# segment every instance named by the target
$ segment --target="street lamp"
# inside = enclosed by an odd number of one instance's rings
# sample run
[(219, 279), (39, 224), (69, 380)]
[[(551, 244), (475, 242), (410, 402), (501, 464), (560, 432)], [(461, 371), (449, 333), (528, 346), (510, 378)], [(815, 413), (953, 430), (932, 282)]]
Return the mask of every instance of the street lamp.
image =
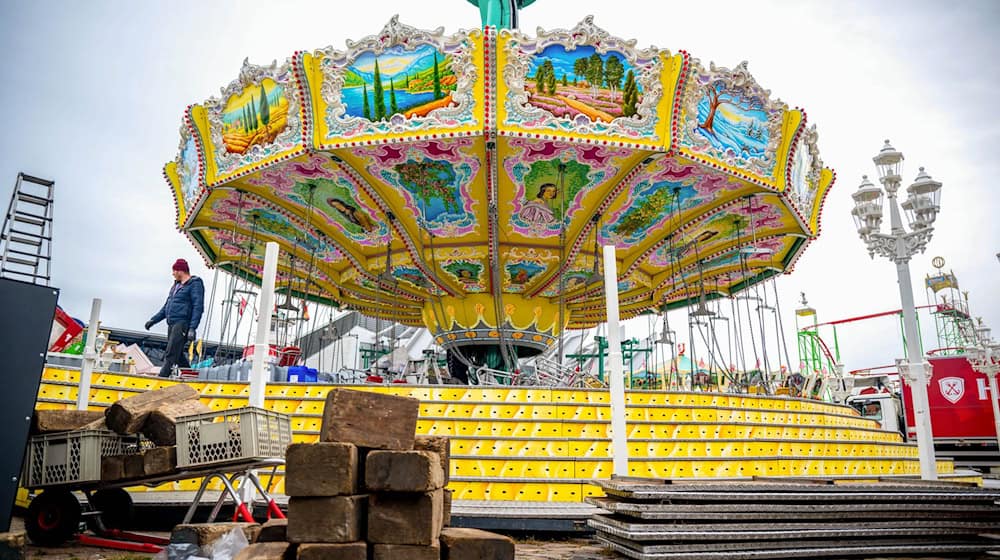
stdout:
[[(901, 376), (910, 386), (913, 399), (921, 473), (922, 479), (935, 480), (937, 475), (927, 391), (930, 380), (930, 364), (925, 361), (921, 352), (911, 280), (908, 263), (917, 252), (923, 252), (932, 235), (934, 222), (938, 212), (941, 183), (933, 180), (921, 166), (916, 181), (907, 188), (907, 198), (902, 203), (910, 230), (904, 228), (896, 194), (902, 182), (903, 154), (892, 147), (887, 139), (878, 155), (873, 158), (883, 189), (878, 189), (865, 175), (858, 190), (852, 194), (855, 205), (852, 211), (858, 233), (867, 246), (869, 254), (873, 259), (876, 253), (896, 263), (900, 293), (907, 353), (906, 358), (897, 361)], [(890, 234), (880, 232), (883, 214), (883, 195), (888, 198), (890, 214)]]
[(998, 444), (1000, 447), (1000, 405), (997, 398), (998, 388), (997, 375), (1000, 371), (1000, 344), (992, 339), (989, 328), (984, 326), (981, 319), (979, 319), (979, 326), (975, 329), (976, 345), (970, 348), (966, 348), (966, 357), (974, 370), (986, 376), (989, 384), (990, 398), (993, 411), (994, 421)]

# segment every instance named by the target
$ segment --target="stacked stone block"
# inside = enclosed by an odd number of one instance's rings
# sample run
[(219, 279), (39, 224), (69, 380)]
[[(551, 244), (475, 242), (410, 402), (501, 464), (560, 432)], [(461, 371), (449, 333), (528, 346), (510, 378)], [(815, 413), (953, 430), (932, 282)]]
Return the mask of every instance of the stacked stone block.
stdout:
[[(335, 388), (327, 395), (319, 444), (291, 444), (286, 455), (285, 493), (290, 495), (287, 524), (275, 524), (260, 531), (264, 542), (252, 545), (236, 559), (250, 560), (338, 558), (348, 560), (451, 560), (514, 559), (514, 544), (509, 538), (494, 534), (446, 528), (450, 513), (451, 493), (444, 488), (448, 481), (449, 443), (445, 436), (415, 436), (419, 403), (417, 399)], [(281, 548), (282, 530), (289, 547)]]

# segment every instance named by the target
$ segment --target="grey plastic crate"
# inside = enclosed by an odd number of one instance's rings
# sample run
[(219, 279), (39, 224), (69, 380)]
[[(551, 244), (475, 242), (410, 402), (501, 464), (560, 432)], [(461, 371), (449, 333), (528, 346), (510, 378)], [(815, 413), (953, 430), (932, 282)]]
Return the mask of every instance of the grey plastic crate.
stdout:
[(177, 418), (176, 428), (178, 468), (248, 460), (284, 457), (286, 449), (291, 442), (290, 418), (286, 415), (254, 407), (246, 407)]
[(142, 447), (138, 439), (134, 437), (125, 438), (111, 431), (103, 430), (83, 430), (33, 436), (29, 442), (25, 473), (25, 487), (36, 488), (101, 481), (101, 457), (140, 452)]

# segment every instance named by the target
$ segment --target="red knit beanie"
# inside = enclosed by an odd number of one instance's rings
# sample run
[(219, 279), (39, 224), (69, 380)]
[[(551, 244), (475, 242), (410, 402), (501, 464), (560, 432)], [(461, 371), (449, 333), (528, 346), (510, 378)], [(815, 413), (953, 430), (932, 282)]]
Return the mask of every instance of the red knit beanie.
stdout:
[(172, 270), (175, 271), (182, 271), (189, 274), (190, 272), (188, 264), (185, 259), (177, 259), (173, 265)]

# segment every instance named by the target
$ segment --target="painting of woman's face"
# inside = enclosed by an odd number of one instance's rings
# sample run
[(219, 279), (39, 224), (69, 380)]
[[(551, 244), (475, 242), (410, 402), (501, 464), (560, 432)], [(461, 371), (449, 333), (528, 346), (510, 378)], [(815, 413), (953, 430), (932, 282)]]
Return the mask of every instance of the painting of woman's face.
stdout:
[(555, 198), (557, 194), (557, 189), (555, 185), (551, 183), (547, 183), (540, 186), (537, 198), (547, 200), (551, 200)]

